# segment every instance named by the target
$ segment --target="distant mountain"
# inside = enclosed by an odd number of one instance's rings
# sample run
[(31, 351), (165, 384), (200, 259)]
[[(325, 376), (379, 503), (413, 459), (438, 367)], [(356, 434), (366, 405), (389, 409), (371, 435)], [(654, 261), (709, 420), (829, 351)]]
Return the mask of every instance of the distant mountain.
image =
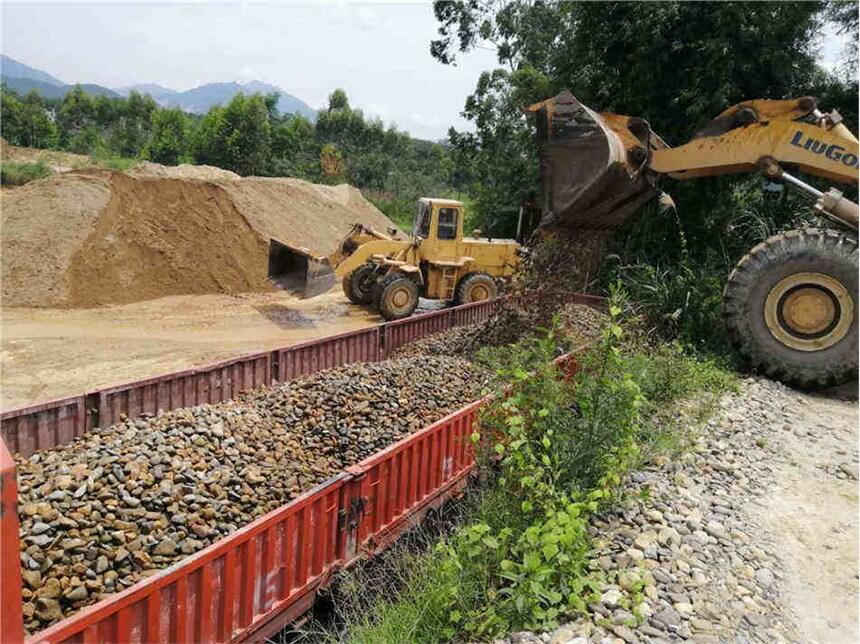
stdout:
[(258, 81), (252, 81), (244, 84), (233, 82), (208, 83), (195, 88), (180, 92), (154, 84), (142, 84), (125, 87), (117, 90), (126, 95), (132, 91), (148, 94), (161, 105), (179, 107), (188, 112), (197, 113), (205, 113), (213, 106), (226, 104), (238, 93), (249, 94), (279, 92), (278, 110), (282, 113), (300, 114), (314, 120), (316, 112), (302, 100), (275, 86)]
[(132, 91), (136, 91), (142, 94), (148, 94), (160, 104), (163, 100), (170, 100), (179, 94), (179, 92), (153, 83), (143, 83), (119, 88), (115, 90), (125, 97)]
[[(278, 110), (282, 113), (300, 114), (314, 120), (317, 112), (300, 99), (275, 86), (258, 81), (252, 81), (243, 84), (235, 82), (210, 83), (185, 91), (177, 91), (152, 83), (136, 84), (114, 90), (96, 84), (81, 84), (82, 89), (88, 94), (112, 97), (126, 96), (132, 91), (148, 94), (158, 103), (163, 106), (179, 107), (185, 111), (199, 114), (207, 112), (212, 106), (226, 104), (238, 93), (249, 94), (279, 92)], [(11, 89), (23, 95), (34, 89), (46, 98), (61, 98), (74, 86), (66, 84), (47, 73), (28, 66), (4, 55), (0, 55), (0, 79)]]
[(56, 78), (47, 73), (28, 66), (20, 62), (5, 55), (0, 54), (0, 75), (6, 78), (17, 78), (30, 79), (50, 85), (61, 86), (65, 84)]
[[(63, 98), (67, 92), (72, 89), (75, 85), (62, 84), (58, 85), (27, 78), (8, 77), (4, 74), (0, 76), (0, 80), (11, 89), (23, 96), (27, 94), (32, 90), (37, 91), (43, 98), (54, 99)], [(119, 97), (118, 93), (108, 88), (94, 84), (89, 84), (83, 83), (79, 85), (85, 93), (95, 96), (102, 95), (112, 98)]]

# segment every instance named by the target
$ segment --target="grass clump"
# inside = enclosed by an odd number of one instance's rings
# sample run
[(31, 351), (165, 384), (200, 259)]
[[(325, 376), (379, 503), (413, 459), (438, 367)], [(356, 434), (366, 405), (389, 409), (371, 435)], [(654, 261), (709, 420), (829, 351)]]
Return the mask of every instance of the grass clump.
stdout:
[(139, 159), (123, 157), (115, 154), (104, 148), (99, 147), (94, 150), (91, 155), (91, 159), (96, 166), (106, 169), (116, 171), (126, 171), (139, 164)]
[(590, 540), (588, 532), (589, 518), (618, 502), (621, 480), (665, 436), (679, 428), (667, 410), (684, 400), (704, 394), (711, 401), (732, 385), (733, 377), (711, 362), (699, 362), (676, 347), (652, 349), (627, 337), (621, 322), (623, 295), (616, 289), (611, 299), (609, 320), (597, 345), (582, 358), (577, 373), (565, 375), (553, 362), (561, 339), (555, 330), (507, 349), (482, 354), (481, 360), (498, 368), (500, 382), (512, 383), (505, 393), (496, 396), (482, 412), (480, 427), (471, 437), (478, 455), (480, 484), (454, 528), (431, 546), (403, 554), (368, 593), (367, 584), (344, 584), (334, 607), (341, 624), (330, 636), (332, 640), (356, 642), (441, 642), (453, 640), (487, 640), (510, 631), (554, 629), (561, 619), (585, 612), (588, 604), (597, 599), (601, 577), (589, 567)]
[(42, 161), (35, 162), (3, 162), (0, 166), (0, 184), (10, 186), (20, 186), (35, 180), (49, 176), (51, 172), (50, 168)]

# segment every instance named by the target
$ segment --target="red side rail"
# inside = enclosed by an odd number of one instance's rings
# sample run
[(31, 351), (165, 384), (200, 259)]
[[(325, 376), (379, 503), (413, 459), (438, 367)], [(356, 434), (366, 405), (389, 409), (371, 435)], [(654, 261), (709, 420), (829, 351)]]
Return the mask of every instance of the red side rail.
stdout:
[[(194, 555), (124, 591), (111, 596), (32, 636), (27, 642), (63, 643), (80, 642), (224, 642), (267, 638), (311, 608), (317, 590), (328, 581), (332, 572), (385, 547), (404, 531), (417, 524), (430, 508), (436, 508), (462, 489), (474, 463), (470, 440), (479, 403), (473, 403), (394, 445)], [(18, 563), (17, 520), (3, 522), (14, 533), (9, 550), (15, 564), (8, 577), (10, 586), (17, 588), (17, 601), (9, 605), (20, 606), (20, 573)], [(4, 624), (2, 642), (20, 641), (6, 635), (22, 631), (20, 608), (10, 611), (18, 619), (17, 626)]]
[(243, 356), (204, 367), (177, 372), (165, 375), (106, 388), (90, 395), (98, 398), (98, 423), (90, 426), (108, 426), (119, 422), (122, 416), (132, 418), (146, 414), (155, 414), (160, 410), (167, 410), (221, 402), (236, 396), (243, 390), (261, 387), (271, 383), (271, 356), (269, 352)]
[(460, 326), (480, 323), (485, 320), (502, 307), (507, 298), (498, 299), (476, 302), (455, 307), (451, 309), (452, 317), (452, 326)]
[(418, 315), (403, 320), (296, 344), (272, 351), (242, 356), (213, 364), (113, 386), (76, 396), (5, 411), (0, 414), (0, 432), (11, 452), (27, 457), (36, 451), (66, 444), (90, 429), (119, 422), (123, 416), (129, 418), (185, 407), (215, 403), (234, 397), (241, 391), (268, 385), (274, 380), (281, 382), (312, 374), (321, 370), (358, 362), (377, 361), (384, 358), (386, 351), (433, 333), (459, 325), (476, 323), (487, 319), (500, 305), (501, 300), (464, 305)]
[(276, 352), (277, 368), (277, 380), (282, 382), (294, 379), (323, 370), (357, 362), (375, 362), (382, 358), (380, 335), (380, 325), (368, 328), (327, 337), (286, 347)]
[(86, 416), (86, 397), (81, 395), (32, 405), (22, 409), (3, 411), (0, 415), (0, 431), (3, 441), (10, 452), (28, 456), (36, 451), (71, 442), (75, 437), (83, 435), (87, 429)]
[(5, 444), (0, 441), (0, 599), (0, 640), (5, 644), (16, 644), (23, 641), (24, 637), (22, 602), (22, 581), (20, 563), (19, 527), (17, 509), (17, 484), (15, 464)]
[(354, 495), (360, 506), (361, 518), (356, 535), (356, 547), (360, 553), (375, 553), (385, 548), (401, 534), (419, 523), (428, 509), (438, 507), (465, 486), (467, 476), (474, 466), (474, 455), (470, 437), (477, 424), (478, 410), (483, 401), (478, 401), (453, 413), (411, 436), (347, 469), (352, 475), (359, 491)]
[(448, 308), (417, 315), (383, 324), (383, 339), (384, 349), (386, 354), (404, 345), (426, 336), (448, 329), (452, 327), (453, 309)]

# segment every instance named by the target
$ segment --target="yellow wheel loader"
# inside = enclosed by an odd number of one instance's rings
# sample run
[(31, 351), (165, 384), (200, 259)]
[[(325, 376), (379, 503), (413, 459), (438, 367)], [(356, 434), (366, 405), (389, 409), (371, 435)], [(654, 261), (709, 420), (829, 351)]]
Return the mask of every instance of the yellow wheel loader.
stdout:
[(410, 316), (418, 305), (419, 297), (465, 303), (491, 299), (497, 296), (500, 280), (511, 277), (519, 260), (519, 246), (515, 241), (484, 238), (463, 236), (464, 204), (458, 201), (422, 198), (419, 203), (411, 235), (405, 239), (398, 238), (396, 229), (389, 229), (385, 234), (357, 223), (331, 256), (314, 255), (309, 249), (293, 247), (276, 240), (270, 242), (269, 279), (278, 286), (304, 297), (311, 297), (327, 291), (340, 279), (346, 296), (355, 304), (373, 305), (387, 321)]
[(756, 368), (772, 377), (806, 389), (841, 383), (858, 376), (858, 206), (835, 188), (823, 193), (793, 174), (795, 170), (843, 184), (858, 184), (858, 142), (835, 111), (824, 115), (811, 97), (788, 100), (752, 100), (735, 105), (717, 116), (685, 144), (671, 149), (643, 119), (589, 110), (566, 91), (526, 109), (535, 115), (540, 148), (543, 191), (542, 229), (551, 230), (611, 230), (623, 223), (657, 192), (656, 183), (663, 174), (680, 180), (742, 172), (759, 172), (810, 199), (813, 211), (835, 224), (838, 228), (795, 230), (766, 239), (741, 259), (728, 278), (723, 295), (725, 320), (730, 335), (739, 352)]

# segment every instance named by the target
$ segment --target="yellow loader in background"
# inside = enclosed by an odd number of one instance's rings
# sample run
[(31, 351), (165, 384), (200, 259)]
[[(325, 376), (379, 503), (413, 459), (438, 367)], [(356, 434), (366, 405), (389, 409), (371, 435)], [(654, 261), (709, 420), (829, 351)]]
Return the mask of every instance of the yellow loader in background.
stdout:
[(314, 255), (309, 249), (293, 247), (275, 240), (270, 241), (269, 279), (277, 285), (303, 297), (312, 297), (327, 291), (340, 279), (346, 296), (355, 304), (374, 306), (387, 321), (412, 315), (420, 298), (452, 301), (458, 304), (492, 299), (498, 295), (499, 281), (511, 277), (518, 263), (520, 246), (513, 240), (483, 238), (463, 236), (465, 204), (454, 200), (422, 198), (419, 202), (412, 232), (408, 239), (398, 239), (396, 229), (389, 229), (385, 234), (357, 223), (331, 256)]
[(739, 352), (756, 368), (774, 378), (805, 388), (823, 387), (856, 378), (858, 365), (858, 206), (835, 188), (823, 193), (791, 173), (797, 170), (840, 183), (858, 184), (858, 142), (837, 113), (823, 114), (812, 97), (787, 100), (752, 100), (730, 107), (710, 122), (687, 143), (671, 149), (643, 119), (589, 110), (568, 91), (526, 109), (535, 115), (540, 149), (543, 196), (541, 228), (576, 235), (578, 231), (612, 230), (634, 215), (657, 191), (657, 181), (663, 174), (680, 180), (742, 172), (758, 172), (799, 192), (811, 201), (813, 211), (837, 225), (838, 229), (808, 229), (791, 231), (771, 237), (754, 248), (738, 262), (727, 281), (723, 294), (725, 319), (731, 337)]

